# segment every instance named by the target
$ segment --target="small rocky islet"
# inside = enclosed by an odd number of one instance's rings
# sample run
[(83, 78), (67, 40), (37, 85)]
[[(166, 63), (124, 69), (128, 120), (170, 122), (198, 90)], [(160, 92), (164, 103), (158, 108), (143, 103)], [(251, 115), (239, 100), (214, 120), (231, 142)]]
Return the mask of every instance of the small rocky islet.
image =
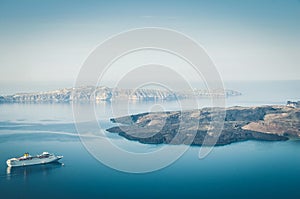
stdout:
[[(216, 137), (216, 143), (212, 142), (212, 144), (217, 146), (230, 144), (232, 143), (250, 140), (271, 141), (285, 141), (291, 138), (300, 138), (300, 108), (294, 103), (289, 103), (285, 106), (274, 105), (270, 106), (242, 107), (237, 106), (224, 109), (216, 108), (204, 108), (199, 110), (181, 111), (157, 112), (151, 112), (115, 118), (112, 118), (111, 121), (119, 125), (106, 130), (109, 132), (116, 133), (125, 138), (147, 144), (188, 144), (200, 146), (203, 145), (204, 140)], [(223, 127), (221, 131), (214, 133), (214, 125), (211, 125), (213, 118), (217, 117), (219, 113), (224, 114)], [(209, 145), (209, 142), (205, 142), (205, 145)]]

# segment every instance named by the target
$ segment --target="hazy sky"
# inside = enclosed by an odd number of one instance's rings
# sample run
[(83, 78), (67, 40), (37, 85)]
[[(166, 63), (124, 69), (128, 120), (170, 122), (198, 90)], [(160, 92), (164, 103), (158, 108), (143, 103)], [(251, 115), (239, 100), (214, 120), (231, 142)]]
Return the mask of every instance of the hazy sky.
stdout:
[(224, 0), (166, 1), (157, 0), (145, 1), (138, 0), (134, 1), (89, 1), (23, 0), (0, 0), (0, 81), (74, 81), (84, 61), (95, 47), (110, 36), (129, 29), (152, 26), (170, 28), (181, 32), (193, 38), (206, 49), (208, 55), (212, 58), (224, 80), (281, 80), (300, 79), (300, 0), (294, 0)]

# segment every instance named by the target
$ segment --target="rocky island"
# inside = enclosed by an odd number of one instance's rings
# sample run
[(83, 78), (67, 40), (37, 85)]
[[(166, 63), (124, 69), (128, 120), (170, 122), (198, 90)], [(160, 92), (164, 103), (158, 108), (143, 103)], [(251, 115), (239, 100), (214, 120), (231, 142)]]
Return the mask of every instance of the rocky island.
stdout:
[[(112, 118), (111, 121), (120, 125), (106, 130), (112, 133), (116, 133), (130, 140), (138, 141), (142, 143), (153, 144), (181, 144), (202, 145), (205, 137), (217, 136), (212, 133), (208, 133), (208, 129), (214, 128), (210, 126), (211, 119), (214, 115), (219, 113), (218, 109), (214, 108), (204, 108), (199, 110), (144, 113), (116, 118)], [(300, 137), (300, 108), (288, 106), (272, 106), (246, 107), (231, 107), (226, 109), (226, 114), (223, 129), (215, 145), (226, 145), (231, 143), (249, 140), (274, 141), (284, 141), (294, 137)], [(183, 121), (184, 125), (180, 125)]]
[(105, 101), (107, 102), (115, 100), (145, 101), (162, 100), (170, 101), (180, 99), (185, 99), (193, 97), (205, 98), (206, 97), (223, 97), (238, 96), (242, 93), (232, 90), (222, 90), (214, 89), (216, 90), (195, 89), (192, 91), (173, 91), (154, 89), (135, 89), (113, 88), (102, 86), (94, 87), (96, 86), (83, 86), (85, 87), (67, 88), (44, 92), (23, 93), (19, 93), (11, 95), (4, 96), (0, 96), (0, 103), (55, 103), (88, 102), (101, 102)]

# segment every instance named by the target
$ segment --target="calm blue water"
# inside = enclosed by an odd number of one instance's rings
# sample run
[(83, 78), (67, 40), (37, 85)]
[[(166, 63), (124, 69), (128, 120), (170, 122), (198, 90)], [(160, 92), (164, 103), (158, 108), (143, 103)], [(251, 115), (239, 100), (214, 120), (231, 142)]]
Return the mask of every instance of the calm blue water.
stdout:
[[(96, 160), (89, 154), (81, 143), (76, 133), (71, 106), (67, 104), (1, 104), (0, 112), (0, 198), (120, 198), (255, 198), (300, 198), (299, 186), (300, 182), (300, 141), (292, 140), (285, 142), (261, 142), (249, 141), (215, 148), (211, 154), (204, 159), (198, 159), (199, 147), (192, 147), (176, 162), (161, 170), (143, 174), (134, 174), (117, 171), (106, 166)], [(242, 105), (285, 104), (286, 100), (298, 100), (300, 97), (297, 91), (300, 87), (299, 81), (254, 83), (246, 82), (238, 84), (233, 83), (228, 87), (242, 92), (243, 96), (227, 99), (227, 105)], [(63, 155), (62, 164), (51, 164), (47, 165), (8, 169), (5, 163), (6, 159), (20, 155), (24, 152), (35, 154), (46, 151)], [(145, 145), (126, 140), (116, 135), (108, 135), (113, 141), (126, 148), (136, 150), (142, 148), (150, 151), (161, 146)], [(97, 117), (105, 128), (113, 125), (108, 120), (111, 115), (111, 109), (109, 104), (98, 104), (96, 108)], [(153, 103), (131, 104), (129, 112), (133, 113), (150, 111)], [(175, 103), (164, 103), (165, 110), (176, 110), (179, 105)], [(203, 107), (209, 102), (203, 99)], [(83, 109), (88, 105), (81, 105)]]

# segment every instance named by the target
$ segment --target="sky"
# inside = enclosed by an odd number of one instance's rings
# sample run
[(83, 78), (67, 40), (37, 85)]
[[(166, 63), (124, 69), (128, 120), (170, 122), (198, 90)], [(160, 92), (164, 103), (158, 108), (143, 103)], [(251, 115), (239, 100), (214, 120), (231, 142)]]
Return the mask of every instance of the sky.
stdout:
[(149, 1), (90, 1), (66, 0), (62, 1), (54, 0), (0, 0), (0, 82), (74, 82), (84, 62), (95, 47), (108, 38), (120, 32), (135, 28), (150, 27), (161, 27), (175, 30), (185, 34), (192, 38), (202, 46), (215, 64), (223, 80), (300, 80), (300, 75), (300, 0), (228, 0), (168, 1), (155, 0)]

